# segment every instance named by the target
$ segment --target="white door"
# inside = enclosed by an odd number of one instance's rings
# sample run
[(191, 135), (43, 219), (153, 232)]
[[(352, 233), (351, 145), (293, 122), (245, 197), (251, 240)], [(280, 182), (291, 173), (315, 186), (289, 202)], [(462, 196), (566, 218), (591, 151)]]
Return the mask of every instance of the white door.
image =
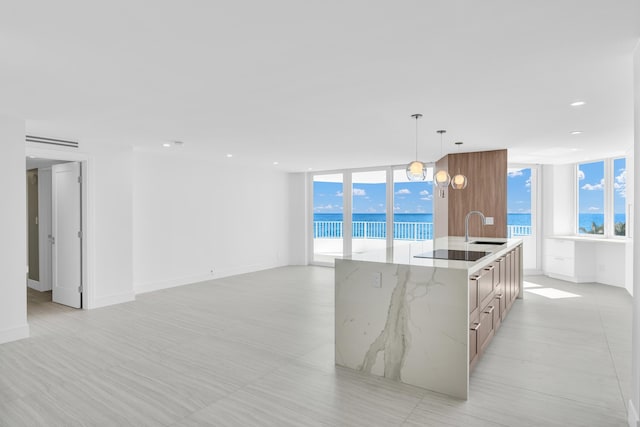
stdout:
[(54, 302), (77, 308), (81, 307), (82, 273), (81, 269), (82, 243), (81, 233), (82, 229), (81, 216), (81, 173), (80, 162), (71, 162), (52, 166), (52, 294), (52, 298)]

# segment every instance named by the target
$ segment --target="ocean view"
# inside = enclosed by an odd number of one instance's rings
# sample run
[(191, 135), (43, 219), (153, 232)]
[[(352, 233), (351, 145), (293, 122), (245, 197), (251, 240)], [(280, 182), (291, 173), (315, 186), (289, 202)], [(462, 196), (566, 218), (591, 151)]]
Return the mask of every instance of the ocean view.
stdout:
[[(394, 215), (394, 222), (416, 222), (433, 223), (433, 214), (413, 214), (401, 213)], [(531, 214), (508, 214), (507, 221), (507, 225), (520, 225), (531, 226)], [(372, 222), (386, 222), (386, 214), (377, 213), (375, 214), (353, 214), (353, 221)], [(342, 213), (334, 213), (326, 214), (314, 213), (314, 221), (342, 221)], [(592, 222), (588, 222), (589, 228)]]
[[(433, 214), (413, 214), (401, 213), (394, 215), (394, 235), (420, 239), (431, 239), (433, 231)], [(386, 214), (378, 213), (370, 214), (353, 214), (354, 227), (353, 232), (353, 237), (385, 238), (386, 233)], [(318, 225), (314, 226), (314, 237), (340, 237), (342, 233), (343, 214), (339, 213), (314, 213), (314, 222)], [(531, 233), (531, 214), (524, 214), (508, 213), (507, 217), (508, 233), (523, 233), (518, 235), (526, 235)], [(601, 234), (604, 221), (604, 214), (585, 213), (579, 215), (578, 230), (583, 229), (582, 233), (590, 233), (593, 229), (598, 230), (596, 234)], [(615, 214), (613, 222), (625, 224), (626, 220), (625, 214)], [(624, 235), (624, 226), (620, 234)]]

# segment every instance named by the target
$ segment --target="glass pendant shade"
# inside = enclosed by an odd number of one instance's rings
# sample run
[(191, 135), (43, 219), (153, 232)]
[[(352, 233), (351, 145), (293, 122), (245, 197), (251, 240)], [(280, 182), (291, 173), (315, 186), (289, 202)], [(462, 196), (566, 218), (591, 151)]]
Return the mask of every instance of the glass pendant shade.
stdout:
[(451, 181), (451, 179), (447, 171), (445, 170), (439, 170), (434, 176), (434, 182), (436, 186), (444, 188), (447, 187)]
[(426, 178), (426, 170), (425, 165), (421, 162), (416, 160), (408, 164), (406, 170), (407, 178), (411, 181), (424, 181)]
[(465, 175), (458, 173), (458, 174), (454, 176), (451, 180), (451, 184), (452, 188), (460, 190), (466, 188), (468, 181)]

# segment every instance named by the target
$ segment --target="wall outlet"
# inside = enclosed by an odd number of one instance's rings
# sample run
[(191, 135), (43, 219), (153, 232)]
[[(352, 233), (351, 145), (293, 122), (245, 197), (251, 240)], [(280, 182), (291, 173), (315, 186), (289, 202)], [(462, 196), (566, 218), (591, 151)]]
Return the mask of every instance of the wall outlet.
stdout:
[(494, 225), (494, 217), (486, 217), (485, 221), (485, 225)]
[(382, 273), (380, 272), (374, 272), (376, 273), (371, 273), (371, 286), (374, 287), (381, 288), (382, 286)]

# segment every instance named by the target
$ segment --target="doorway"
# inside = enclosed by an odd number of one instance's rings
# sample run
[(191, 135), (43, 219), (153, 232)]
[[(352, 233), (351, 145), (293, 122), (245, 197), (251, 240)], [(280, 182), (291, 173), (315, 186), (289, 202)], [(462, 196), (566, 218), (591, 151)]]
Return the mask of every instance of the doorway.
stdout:
[(29, 155), (26, 160), (27, 176), (27, 212), (28, 216), (27, 243), (29, 265), (27, 283), (27, 303), (29, 308), (35, 304), (55, 303), (73, 308), (86, 308), (86, 297), (84, 293), (85, 249), (83, 219), (86, 207), (83, 197), (83, 162), (66, 159), (58, 159)]

